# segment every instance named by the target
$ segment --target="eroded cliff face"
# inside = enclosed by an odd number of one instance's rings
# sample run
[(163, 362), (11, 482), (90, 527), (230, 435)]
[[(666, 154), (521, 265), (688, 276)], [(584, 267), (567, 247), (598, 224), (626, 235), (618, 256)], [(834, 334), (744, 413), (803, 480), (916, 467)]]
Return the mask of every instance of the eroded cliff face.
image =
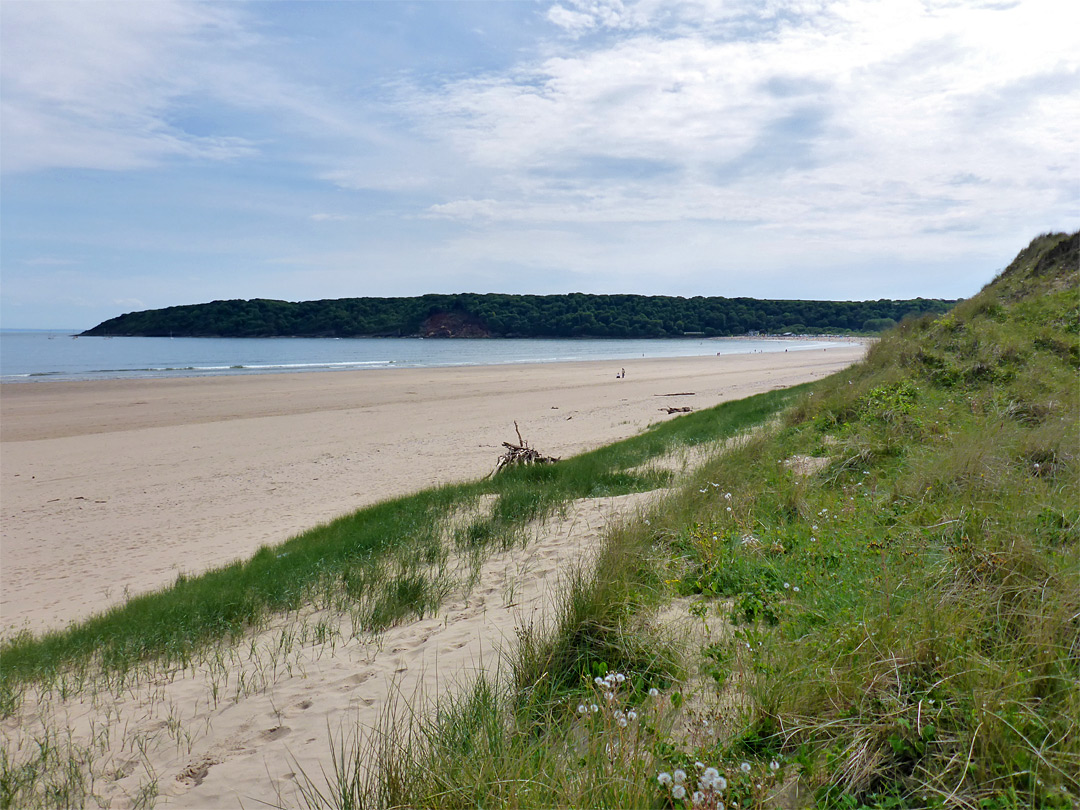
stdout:
[(484, 338), (493, 336), (491, 332), (480, 319), (463, 312), (440, 312), (429, 316), (421, 325), (419, 334), (423, 337), (445, 337)]

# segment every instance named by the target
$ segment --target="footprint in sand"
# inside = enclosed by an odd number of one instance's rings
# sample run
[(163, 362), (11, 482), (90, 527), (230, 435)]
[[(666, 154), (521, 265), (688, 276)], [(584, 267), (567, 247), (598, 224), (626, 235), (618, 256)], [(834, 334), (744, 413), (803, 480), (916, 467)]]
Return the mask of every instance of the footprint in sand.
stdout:
[(262, 732), (260, 736), (267, 741), (273, 741), (281, 738), (290, 733), (291, 729), (285, 726), (278, 726)]

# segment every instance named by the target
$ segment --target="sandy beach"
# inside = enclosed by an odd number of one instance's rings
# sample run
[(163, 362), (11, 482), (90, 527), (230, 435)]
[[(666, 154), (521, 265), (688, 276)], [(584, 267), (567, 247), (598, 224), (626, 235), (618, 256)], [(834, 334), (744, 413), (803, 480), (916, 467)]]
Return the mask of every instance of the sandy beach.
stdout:
[(0, 481), (2, 485), (2, 545), (0, 549), (0, 615), (5, 634), (25, 627), (37, 632), (89, 616), (133, 594), (164, 586), (181, 573), (195, 573), (229, 562), (356, 508), (435, 484), (476, 478), (489, 473), (505, 440), (513, 440), (515, 419), (529, 444), (552, 456), (568, 456), (633, 434), (668, 416), (660, 407), (687, 406), (698, 408), (827, 375), (862, 357), (864, 345), (856, 342), (823, 350), (625, 362), (626, 378), (617, 379), (621, 365), (605, 362), (168, 379), (10, 384), (0, 388)]
[[(544, 453), (567, 456), (635, 433), (668, 415), (662, 407), (700, 407), (827, 375), (861, 358), (866, 346), (856, 342), (826, 350), (627, 362), (623, 379), (611, 362), (219, 378), (10, 385), (2, 388), (3, 621), (6, 631), (59, 627), (137, 593), (232, 560), (363, 505), (438, 483), (487, 475), (517, 422), (523, 436)], [(15, 759), (37, 757), (38, 739), (53, 739), (90, 777), (94, 807), (141, 807), (150, 799), (169, 807), (303, 806), (304, 773), (322, 790), (335, 755), (381, 727), (390, 714), (419, 715), (441, 694), (497, 667), (520, 626), (543, 626), (569, 570), (589, 563), (610, 524), (646, 510), (659, 492), (577, 501), (559, 515), (529, 529), (530, 543), (494, 554), (475, 572), (465, 560), (452, 561), (454, 588), (436, 615), (399, 624), (374, 637), (354, 631), (350, 618), (314, 607), (274, 619), (235, 645), (224, 641), (181, 668), (147, 669), (134, 683), (119, 691), (92, 683), (66, 696), (49, 687), (27, 690), (16, 713), (0, 720), (0, 740)]]

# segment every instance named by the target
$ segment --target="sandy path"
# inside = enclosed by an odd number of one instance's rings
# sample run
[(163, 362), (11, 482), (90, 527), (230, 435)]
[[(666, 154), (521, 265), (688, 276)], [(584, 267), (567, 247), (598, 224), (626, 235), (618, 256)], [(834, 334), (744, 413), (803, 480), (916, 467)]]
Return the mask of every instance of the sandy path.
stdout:
[[(275, 806), (304, 807), (298, 791), (305, 772), (325, 792), (322, 773), (332, 773), (332, 749), (382, 727), (387, 711), (404, 720), (425, 713), (440, 694), (467, 686), (479, 672), (496, 673), (502, 652), (513, 647), (517, 627), (542, 624), (573, 565), (588, 566), (608, 526), (647, 507), (659, 493), (652, 492), (574, 502), (560, 515), (531, 528), (529, 544), (494, 554), (479, 567), (472, 588), (457, 587), (436, 615), (399, 624), (374, 638), (353, 635), (350, 618), (325, 610), (278, 617), (271, 626), (232, 646), (226, 643), (182, 671), (147, 668), (138, 682), (119, 690), (90, 689), (70, 698), (31, 690), (15, 716), (0, 720), (0, 740), (15, 759), (33, 758), (37, 740), (52, 736), (66, 756), (68, 745), (94, 774), (92, 805), (117, 809), (137, 806), (149, 788), (157, 798), (157, 806), (198, 809)], [(449, 566), (451, 577), (460, 583), (471, 580), (468, 563), (458, 559)], [(332, 627), (330, 641), (314, 641), (318, 626)]]
[[(182, 572), (197, 572), (232, 561), (358, 507), (434, 484), (480, 477), (491, 470), (502, 440), (513, 438), (514, 419), (531, 444), (547, 454), (566, 456), (628, 436), (663, 418), (660, 405), (707, 407), (722, 401), (825, 376), (861, 358), (865, 346), (855, 343), (818, 351), (636, 361), (272, 375), (205, 379), (17, 384), (0, 386), (0, 625), (5, 633), (25, 627), (38, 631), (89, 616), (131, 594), (162, 587)], [(658, 398), (660, 394), (690, 391), (695, 396)], [(626, 365), (627, 379), (614, 379), (619, 365)]]

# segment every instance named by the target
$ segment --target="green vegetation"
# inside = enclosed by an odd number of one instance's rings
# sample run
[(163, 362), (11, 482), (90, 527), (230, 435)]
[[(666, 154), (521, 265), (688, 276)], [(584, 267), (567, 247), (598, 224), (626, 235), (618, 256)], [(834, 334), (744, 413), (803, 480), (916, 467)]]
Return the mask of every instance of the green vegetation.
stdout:
[[(668, 474), (645, 463), (678, 447), (744, 436), (718, 451), (642, 518), (611, 529), (594, 567), (573, 572), (550, 625), (522, 627), (504, 673), (482, 677), (424, 717), (388, 721), (377, 735), (342, 737), (325, 775), (301, 774), (299, 799), (309, 807), (637, 807), (1014, 808), (1070, 808), (1080, 802), (1080, 331), (1080, 234), (1040, 236), (991, 285), (941, 318), (907, 319), (875, 345), (864, 362), (817, 384), (731, 403), (666, 422), (632, 439), (550, 466), (516, 469), (497, 479), (435, 490), (370, 508), (263, 552), (247, 563), (189, 580), (62, 633), (14, 639), (1, 648), (0, 710), (11, 717), (29, 685), (65, 694), (101, 670), (113, 686), (140, 677), (147, 660), (185, 667), (187, 659), (268, 622), (272, 613), (326, 603), (353, 617), (357, 634), (435, 610), (447, 587), (446, 554), (513, 546), (523, 539), (522, 525), (576, 498), (671, 486)], [(86, 803), (85, 751), (71, 752), (58, 737), (45, 735), (26, 756), (0, 752), (0, 797), (4, 806)], [(675, 607), (684, 620), (661, 619)]]
[(210, 336), (241, 337), (290, 336), (325, 337), (398, 336), (475, 337), (576, 337), (639, 338), (680, 337), (685, 335), (728, 336), (750, 332), (819, 334), (881, 331), (908, 317), (947, 311), (954, 302), (936, 299), (888, 300), (853, 302), (765, 300), (742, 298), (573, 294), (562, 295), (436, 294), (404, 298), (355, 298), (292, 303), (274, 300), (230, 300), (129, 313), (110, 319), (83, 333), (89, 336)]
[[(524, 807), (589, 806), (908, 808), (1067, 808), (1080, 803), (1080, 458), (1080, 323), (1077, 294), (1080, 234), (1040, 236), (989, 288), (942, 319), (911, 322), (883, 338), (863, 364), (818, 384), (785, 412), (782, 423), (715, 457), (643, 521), (615, 530), (595, 571), (576, 578), (551, 629), (524, 633), (505, 682), (483, 680), (430, 717), (351, 748), (353, 757), (379, 763), (372, 778), (324, 805), (309, 793), (308, 806)], [(677, 594), (691, 601), (689, 615), (725, 630), (680, 660), (672, 652), (672, 636), (649, 620), (649, 606)], [(626, 680), (617, 688), (593, 678), (617, 671)]]

